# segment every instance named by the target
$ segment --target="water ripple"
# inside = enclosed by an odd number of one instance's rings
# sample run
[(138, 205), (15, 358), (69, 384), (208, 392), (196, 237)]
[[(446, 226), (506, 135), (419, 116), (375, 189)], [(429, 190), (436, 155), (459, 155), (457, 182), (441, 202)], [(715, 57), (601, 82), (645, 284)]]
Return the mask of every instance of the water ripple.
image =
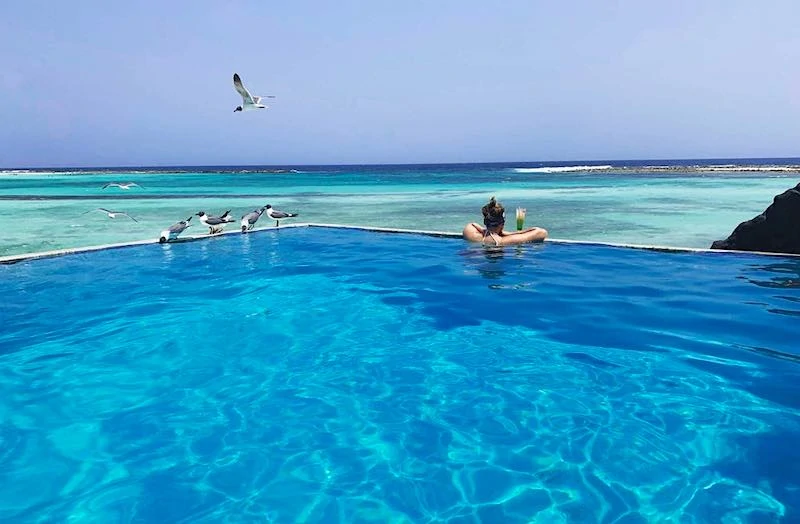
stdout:
[(800, 430), (800, 362), (795, 342), (797, 289), (774, 283), (793, 278), (792, 267), (755, 257), (725, 257), (565, 245), (532, 246), (492, 253), (451, 240), (352, 232), (293, 230), (169, 246), (150, 246), (58, 258), (0, 267), (0, 288), (12, 313), (0, 337), (0, 483), (0, 517), (5, 521), (38, 518), (49, 520), (212, 522), (226, 519), (319, 522), (644, 522), (795, 521), (800, 515), (800, 485), (789, 465), (800, 460), (795, 446)]

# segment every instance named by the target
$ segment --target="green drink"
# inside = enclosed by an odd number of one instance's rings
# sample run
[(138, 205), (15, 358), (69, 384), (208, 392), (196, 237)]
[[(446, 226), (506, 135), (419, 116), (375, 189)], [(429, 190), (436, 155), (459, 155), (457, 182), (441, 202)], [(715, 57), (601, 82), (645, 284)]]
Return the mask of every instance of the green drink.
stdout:
[(526, 213), (526, 209), (522, 208), (516, 208), (516, 222), (517, 230), (520, 231), (523, 229), (525, 220)]

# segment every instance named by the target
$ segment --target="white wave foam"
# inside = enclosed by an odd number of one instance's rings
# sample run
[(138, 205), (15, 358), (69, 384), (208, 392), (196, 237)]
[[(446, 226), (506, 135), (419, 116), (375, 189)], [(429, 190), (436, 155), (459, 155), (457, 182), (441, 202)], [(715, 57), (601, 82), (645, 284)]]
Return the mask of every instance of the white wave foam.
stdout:
[(200, 168), (196, 171), (189, 169), (156, 169), (134, 170), (123, 168), (119, 170), (107, 169), (87, 169), (79, 170), (48, 170), (26, 169), (0, 169), (0, 176), (9, 175), (15, 176), (24, 175), (36, 175), (40, 176), (51, 175), (59, 176), (64, 175), (117, 175), (121, 176), (128, 175), (163, 175), (189, 173), (198, 174), (259, 174), (263, 173), (270, 174), (288, 174), (305, 173), (305, 171), (293, 169), (276, 169), (230, 170), (223, 168), (219, 170), (209, 170), (206, 168)]
[(29, 170), (0, 170), (0, 175), (59, 175), (64, 174), (64, 175), (77, 173), (78, 172), (62, 171), (51, 171)]
[(800, 170), (800, 166), (787, 166), (782, 166), (700, 166), (696, 168), (699, 171), (723, 172), (734, 171), (752, 171), (775, 172), (791, 172)]
[(591, 171), (612, 169), (614, 167), (610, 165), (591, 166), (585, 165), (583, 166), (568, 166), (548, 167), (526, 168), (512, 168), (514, 172), (523, 173), (557, 173), (566, 172), (587, 171)]

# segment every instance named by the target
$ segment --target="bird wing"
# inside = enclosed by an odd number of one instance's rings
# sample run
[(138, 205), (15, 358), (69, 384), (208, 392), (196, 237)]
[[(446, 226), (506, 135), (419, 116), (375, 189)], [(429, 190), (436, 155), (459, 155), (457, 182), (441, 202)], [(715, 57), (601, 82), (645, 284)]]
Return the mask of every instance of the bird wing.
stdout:
[(114, 212), (109, 210), (105, 208), (99, 208), (95, 209), (98, 210), (102, 211), (106, 213), (114, 213)]
[(239, 75), (235, 73), (233, 79), (235, 87), (238, 93), (242, 96), (244, 103), (249, 104), (255, 104), (253, 98), (249, 92), (243, 85)]
[(119, 184), (113, 183), (107, 183), (101, 188), (104, 189), (111, 186), (119, 186)]
[(275, 218), (277, 219), (284, 218), (288, 218), (294, 216), (293, 214), (288, 213), (280, 211), (272, 210), (271, 214), (271, 218)]
[(118, 212), (118, 214), (120, 214), (126, 216), (135, 222), (139, 223), (138, 222), (138, 220), (137, 220), (131, 216), (126, 213), (122, 212)]
[(189, 225), (184, 222), (179, 222), (169, 227), (168, 231), (171, 233), (179, 233), (186, 229)]

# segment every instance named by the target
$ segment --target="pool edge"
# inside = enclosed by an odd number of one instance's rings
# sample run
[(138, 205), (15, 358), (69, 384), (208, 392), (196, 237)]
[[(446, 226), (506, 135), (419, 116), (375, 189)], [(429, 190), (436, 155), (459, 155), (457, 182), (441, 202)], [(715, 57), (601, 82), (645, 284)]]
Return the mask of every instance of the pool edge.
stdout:
[[(595, 241), (546, 238), (545, 243), (581, 245), (587, 245), (645, 250), (662, 252), (685, 253), (707, 253), (724, 255), (729, 254), (751, 255), (781, 257), (800, 258), (800, 254), (753, 251), (712, 249), (640, 244), (622, 243)], [(462, 238), (462, 233), (440, 231), (377, 227), (373, 226), (359, 226), (339, 224), (309, 223), (303, 225), (309, 227), (344, 229), (351, 229), (369, 231), (393, 233), (416, 234), (439, 237), (456, 238)]]
[[(733, 250), (725, 250), (637, 244), (548, 238), (544, 243), (601, 246), (674, 253), (707, 253), (725, 255), (733, 254), (777, 257), (800, 258), (799, 254)], [(362, 226), (342, 224), (320, 223), (296, 223), (283, 225), (279, 227), (271, 226), (254, 229), (245, 234), (256, 234), (260, 232), (299, 228), (314, 228), (345, 229), (400, 234), (422, 235), (443, 238), (462, 238), (461, 233), (430, 230), (420, 230), (371, 226)], [(158, 238), (126, 242), (46, 251), (4, 256), (0, 257), (0, 265), (8, 265), (29, 260), (33, 260), (61, 256), (159, 243)], [(241, 231), (232, 230), (213, 235), (206, 234), (181, 237), (168, 243), (173, 244), (213, 239), (231, 235), (242, 235)]]
[[(0, 257), (0, 265), (6, 265), (13, 264), (24, 261), (76, 254), (154, 244), (161, 244), (157, 238), (125, 242), (73, 248), (67, 248), (55, 250), (14, 255), (9, 255)], [(168, 244), (177, 244), (202, 240), (209, 240), (230, 235), (241, 235), (243, 234), (239, 229), (227, 231), (213, 235), (206, 234), (200, 235), (188, 235), (169, 241)], [(303, 227), (308, 227), (308, 224), (302, 223), (297, 224), (288, 224), (278, 227), (272, 226), (257, 228), (250, 231), (244, 234), (253, 234), (265, 231)]]

